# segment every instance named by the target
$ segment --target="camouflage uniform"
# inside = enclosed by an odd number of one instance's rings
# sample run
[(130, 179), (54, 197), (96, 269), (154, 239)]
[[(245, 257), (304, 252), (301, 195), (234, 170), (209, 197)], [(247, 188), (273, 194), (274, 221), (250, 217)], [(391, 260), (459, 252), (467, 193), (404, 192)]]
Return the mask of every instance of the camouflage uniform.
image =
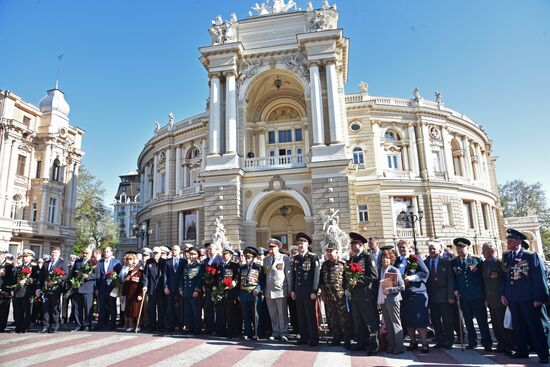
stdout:
[(345, 320), (345, 315), (346, 311), (344, 281), (346, 263), (339, 259), (333, 262), (328, 260), (323, 263), (321, 267), (320, 284), (321, 291), (323, 295), (328, 324), (330, 330), (333, 335), (333, 342), (338, 343), (344, 340)]

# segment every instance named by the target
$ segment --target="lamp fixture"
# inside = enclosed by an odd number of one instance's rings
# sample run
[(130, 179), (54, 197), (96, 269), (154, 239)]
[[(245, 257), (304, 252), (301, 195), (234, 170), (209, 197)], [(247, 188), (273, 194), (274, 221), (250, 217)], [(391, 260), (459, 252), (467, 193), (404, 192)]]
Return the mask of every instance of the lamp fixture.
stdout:
[(274, 84), (278, 91), (280, 89), (283, 83), (283, 81), (279, 78), (278, 74), (275, 80), (274, 79)]
[(290, 208), (284, 204), (283, 205), (279, 210), (281, 215), (286, 218), (290, 213)]

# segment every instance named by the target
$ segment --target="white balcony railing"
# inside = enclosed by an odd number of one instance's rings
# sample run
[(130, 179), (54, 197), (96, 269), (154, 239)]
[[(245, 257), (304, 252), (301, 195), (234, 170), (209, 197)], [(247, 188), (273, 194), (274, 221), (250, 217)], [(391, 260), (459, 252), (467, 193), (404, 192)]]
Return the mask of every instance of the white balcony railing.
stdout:
[(247, 171), (256, 171), (272, 169), (297, 168), (304, 167), (308, 159), (302, 155), (289, 155), (287, 156), (270, 157), (252, 158), (244, 158), (241, 163), (242, 168)]
[(404, 171), (388, 170), (384, 170), (384, 177), (388, 178), (399, 179), (409, 179), (413, 178), (412, 176), (413, 172), (411, 171)]
[(33, 232), (33, 228), (29, 221), (23, 220), (14, 220), (13, 223), (13, 230), (16, 232), (22, 232), (29, 233)]
[(396, 228), (396, 236), (399, 238), (412, 238), (413, 236), (413, 232), (412, 228)]

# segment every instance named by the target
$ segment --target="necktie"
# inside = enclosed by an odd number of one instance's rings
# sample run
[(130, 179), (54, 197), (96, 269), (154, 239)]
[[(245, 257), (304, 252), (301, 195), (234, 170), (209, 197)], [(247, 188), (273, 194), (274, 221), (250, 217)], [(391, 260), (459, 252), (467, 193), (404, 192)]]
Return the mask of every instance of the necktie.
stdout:
[(178, 267), (179, 263), (179, 262), (177, 258), (175, 258), (174, 261), (174, 271), (175, 273)]
[(430, 277), (433, 279), (435, 279), (436, 268), (435, 267), (435, 259), (431, 259), (430, 273)]
[(51, 272), (54, 267), (55, 262), (53, 261), (50, 262), (49, 271)]

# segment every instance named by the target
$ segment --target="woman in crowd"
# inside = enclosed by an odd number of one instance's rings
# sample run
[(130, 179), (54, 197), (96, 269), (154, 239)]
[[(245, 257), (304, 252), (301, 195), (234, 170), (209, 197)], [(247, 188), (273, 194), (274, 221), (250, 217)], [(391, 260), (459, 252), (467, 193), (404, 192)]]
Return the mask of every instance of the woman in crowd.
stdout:
[(122, 289), (122, 293), (125, 298), (125, 323), (127, 327), (126, 331), (132, 331), (137, 327), (137, 320), (139, 316), (140, 308), (143, 294), (142, 290), (143, 284), (141, 265), (137, 258), (136, 254), (127, 254), (126, 257), (128, 260), (128, 267), (129, 269), (124, 281)]
[[(129, 253), (127, 252), (124, 256), (123, 261), (123, 265), (117, 277), (121, 280), (121, 285), (126, 278), (130, 269), (133, 267), (129, 265), (130, 261)], [(128, 329), (131, 326), (127, 324), (127, 320), (124, 316), (125, 312), (126, 298), (122, 292), (122, 289), (119, 289), (118, 293), (120, 302), (120, 319), (124, 321), (123, 325), (118, 325)]]
[(395, 355), (404, 353), (403, 340), (403, 331), (401, 323), (400, 308), (400, 302), (402, 298), (401, 293), (405, 288), (404, 282), (398, 269), (391, 265), (395, 262), (396, 257), (393, 251), (387, 250), (381, 251), (381, 263), (382, 267), (380, 277), (380, 284), (378, 296), (378, 303), (382, 310), (383, 319), (387, 332), (387, 346), (386, 351)]
[(404, 276), (405, 289), (402, 294), (401, 308), (403, 327), (407, 328), (407, 332), (411, 339), (410, 344), (407, 350), (414, 350), (418, 348), (415, 331), (420, 335), (422, 346), (422, 353), (429, 353), (429, 346), (427, 338), (427, 327), (429, 322), (428, 309), (428, 300), (426, 282), (429, 276), (429, 271), (424, 263), (419, 256), (415, 255), (413, 246), (409, 243), (402, 241), (399, 245), (399, 252), (404, 255), (406, 259), (406, 264)]

